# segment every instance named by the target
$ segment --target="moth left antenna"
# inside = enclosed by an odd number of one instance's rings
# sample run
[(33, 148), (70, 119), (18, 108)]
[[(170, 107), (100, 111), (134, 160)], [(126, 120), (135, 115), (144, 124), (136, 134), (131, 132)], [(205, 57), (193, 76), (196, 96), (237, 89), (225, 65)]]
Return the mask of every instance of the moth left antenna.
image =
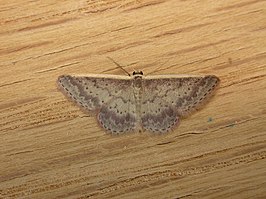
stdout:
[(111, 58), (110, 57), (106, 57), (110, 60), (121, 69), (129, 76), (131, 76), (129, 72), (127, 72), (124, 68)]

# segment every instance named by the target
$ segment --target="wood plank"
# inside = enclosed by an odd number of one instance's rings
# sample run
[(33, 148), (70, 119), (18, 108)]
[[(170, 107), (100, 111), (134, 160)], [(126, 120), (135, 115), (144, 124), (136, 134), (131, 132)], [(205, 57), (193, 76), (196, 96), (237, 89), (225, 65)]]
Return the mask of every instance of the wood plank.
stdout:
[[(257, 0), (230, 1), (198, 0), (183, 1), (169, 0), (159, 0), (51, 1), (32, 1), (10, 0), (0, 2), (0, 43), (0, 141), (0, 198), (266, 198), (266, 141), (266, 73), (265, 66), (266, 60), (265, 1)], [(71, 104), (56, 88), (56, 79), (61, 74), (86, 74), (91, 73), (124, 75), (122, 71), (106, 57), (111, 57), (128, 71), (141, 70), (146, 74), (215, 74), (221, 79), (221, 85), (213, 99), (201, 110), (183, 120), (175, 131), (164, 135), (152, 135), (148, 133), (138, 133), (120, 136), (109, 136), (98, 126), (94, 117), (88, 117), (77, 107)]]

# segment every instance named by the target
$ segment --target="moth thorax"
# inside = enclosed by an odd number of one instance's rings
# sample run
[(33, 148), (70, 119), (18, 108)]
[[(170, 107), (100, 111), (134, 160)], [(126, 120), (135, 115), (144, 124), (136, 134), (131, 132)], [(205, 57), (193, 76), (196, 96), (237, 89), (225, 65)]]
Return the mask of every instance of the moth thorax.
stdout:
[(134, 88), (140, 90), (142, 87), (142, 75), (135, 75), (134, 77), (133, 84)]

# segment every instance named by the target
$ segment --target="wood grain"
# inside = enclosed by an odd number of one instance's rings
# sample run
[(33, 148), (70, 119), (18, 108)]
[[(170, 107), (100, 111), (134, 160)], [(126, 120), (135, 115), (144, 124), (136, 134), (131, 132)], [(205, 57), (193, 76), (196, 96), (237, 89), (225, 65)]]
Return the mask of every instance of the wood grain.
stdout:
[[(43, 1), (2, 0), (0, 4), (0, 71), (0, 198), (266, 198), (266, 65), (265, 0), (224, 1), (208, 0), (204, 1), (194, 0), (131, 0)], [(212, 101), (205, 106), (202, 110), (183, 120), (175, 131), (165, 135), (155, 136), (147, 133), (118, 136), (110, 136), (97, 126), (95, 118), (87, 116), (68, 101), (56, 88), (56, 80), (59, 75), (95, 73), (104, 74), (124, 74), (124, 72), (106, 58), (112, 57), (129, 72), (140, 69), (146, 74), (215, 74), (221, 79), (221, 85)]]

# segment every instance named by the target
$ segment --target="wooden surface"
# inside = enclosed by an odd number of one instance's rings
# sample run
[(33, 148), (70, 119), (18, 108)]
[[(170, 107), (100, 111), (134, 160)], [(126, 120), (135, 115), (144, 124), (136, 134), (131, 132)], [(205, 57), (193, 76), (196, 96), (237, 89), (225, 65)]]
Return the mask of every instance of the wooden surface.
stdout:
[[(142, 0), (56, 1), (52, 0), (42, 1), (2, 0), (0, 4), (0, 147), (0, 198), (240, 198), (266, 198), (266, 190), (266, 30), (265, 0), (222, 1), (212, 0), (201, 1), (197, 0)], [(214, 74), (221, 78), (221, 85), (213, 99), (201, 110), (183, 120), (175, 131), (167, 134), (154, 136), (148, 133), (139, 133), (121, 136), (110, 136), (98, 127), (94, 117), (88, 117), (62, 95), (56, 88), (56, 80), (59, 75), (93, 73), (121, 75), (125, 73), (106, 58), (110, 57), (125, 67), (127, 71), (141, 70), (146, 74)]]

